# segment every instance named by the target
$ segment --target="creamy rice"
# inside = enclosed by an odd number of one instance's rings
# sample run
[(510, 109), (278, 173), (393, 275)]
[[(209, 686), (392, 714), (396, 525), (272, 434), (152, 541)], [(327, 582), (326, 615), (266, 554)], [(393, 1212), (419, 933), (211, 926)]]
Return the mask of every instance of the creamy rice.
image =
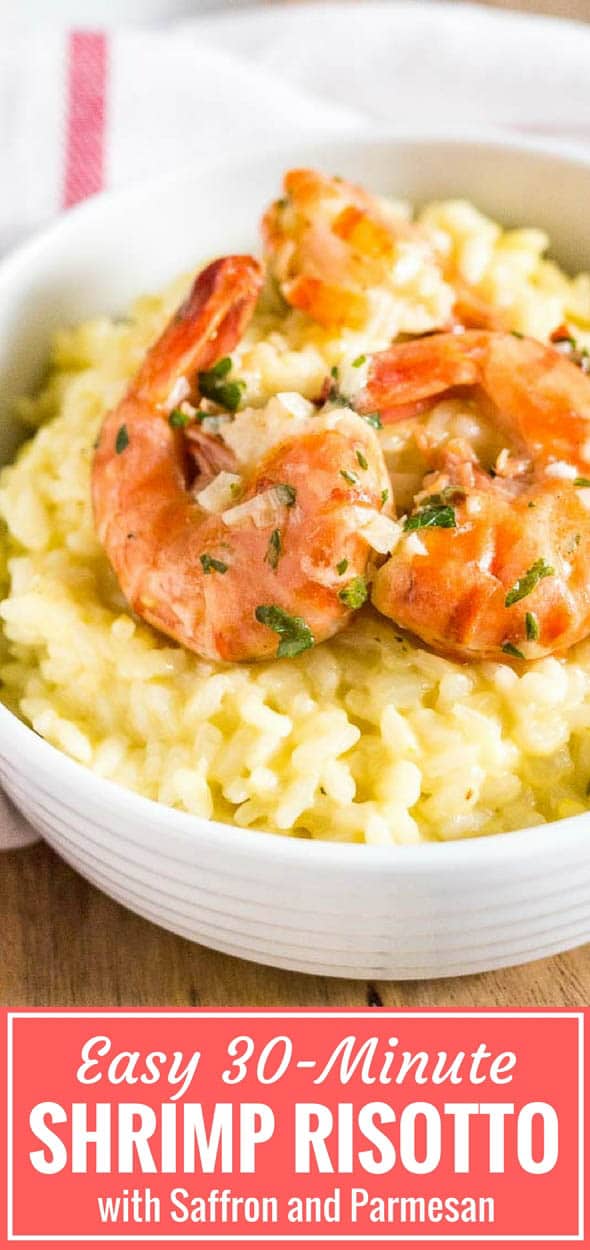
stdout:
[[(128, 612), (95, 534), (90, 503), (89, 479), (94, 440), (105, 412), (114, 403), (186, 287), (184, 280), (159, 297), (141, 298), (126, 321), (99, 319), (56, 336), (49, 377), (39, 397), (22, 402), (22, 420), (39, 429), (0, 478), (0, 511), (5, 522), (2, 558), (6, 595), (2, 604), (2, 699), (43, 737), (99, 774), (167, 804), (206, 817), (288, 834), (373, 843), (406, 843), (500, 832), (585, 811), (590, 762), (590, 641), (576, 647), (565, 659), (547, 658), (517, 674), (507, 663), (458, 664), (428, 652), (368, 608), (338, 637), (293, 659), (236, 666), (213, 665), (168, 642)], [(503, 309), (513, 329), (542, 338), (565, 320), (581, 343), (590, 346), (590, 277), (568, 278), (544, 256), (548, 239), (537, 229), (504, 231), (464, 201), (429, 205), (420, 217), (447, 264), (486, 300)], [(234, 356), (236, 373), (247, 382), (247, 402), (259, 406), (278, 391), (315, 397), (332, 365), (344, 368), (359, 353), (383, 347), (391, 333), (375, 319), (364, 330), (330, 335), (300, 314), (273, 307), (268, 298)], [(497, 438), (466, 401), (441, 401), (420, 420), (432, 431), (467, 435), (484, 458), (498, 454)], [(422, 468), (409, 424), (383, 430), (382, 438), (400, 504), (416, 490)], [(413, 309), (428, 291), (433, 327), (444, 322), (448, 305), (442, 283), (439, 302), (424, 260), (414, 272), (408, 264), (399, 280), (399, 326), (411, 325)]]

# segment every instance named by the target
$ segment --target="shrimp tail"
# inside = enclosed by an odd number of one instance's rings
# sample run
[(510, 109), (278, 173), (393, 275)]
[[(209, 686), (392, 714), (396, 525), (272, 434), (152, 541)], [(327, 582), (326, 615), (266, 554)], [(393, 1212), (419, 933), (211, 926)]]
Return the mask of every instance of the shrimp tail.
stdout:
[(435, 398), (439, 398), (445, 391), (458, 386), (473, 386), (478, 382), (479, 372), (478, 361), (486, 342), (475, 332), (471, 332), (467, 346), (467, 335), (441, 334), (414, 339), (372, 356), (366, 387), (358, 396), (356, 406), (361, 413), (379, 410), (385, 424), (416, 415)]
[(249, 255), (235, 255), (215, 260), (198, 275), (187, 298), (177, 311), (154, 347), (149, 351), (133, 385), (134, 394), (139, 398), (159, 407), (172, 409), (175, 405), (179, 379), (188, 378), (197, 371), (206, 371), (220, 358), (233, 350), (250, 320), (263, 283), (263, 273), (259, 262)]

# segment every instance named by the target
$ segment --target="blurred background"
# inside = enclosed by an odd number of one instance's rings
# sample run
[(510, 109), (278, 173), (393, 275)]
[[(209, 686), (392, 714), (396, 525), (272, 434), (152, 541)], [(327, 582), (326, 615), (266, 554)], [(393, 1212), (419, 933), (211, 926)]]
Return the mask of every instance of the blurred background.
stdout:
[[(110, 24), (163, 21), (213, 13), (217, 11), (251, 7), (248, 0), (0, 0), (0, 16), (19, 23), (32, 20), (45, 22), (74, 21), (78, 23), (99, 22)], [(590, 0), (482, 0), (491, 7), (567, 17), (590, 22)], [(296, 4), (305, 4), (308, 0), (262, 0), (267, 6), (280, 7)], [(365, 0), (347, 0), (352, 5), (361, 8)], [(458, 6), (464, 0), (450, 0)], [(429, 0), (435, 5), (439, 0)]]

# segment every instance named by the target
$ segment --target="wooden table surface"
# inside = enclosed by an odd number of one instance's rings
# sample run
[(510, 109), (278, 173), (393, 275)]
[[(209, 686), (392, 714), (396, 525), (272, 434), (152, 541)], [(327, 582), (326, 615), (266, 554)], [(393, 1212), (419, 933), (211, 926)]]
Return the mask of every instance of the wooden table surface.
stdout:
[[(0, 1003), (16, 1005), (261, 1006), (379, 1006), (481, 1006), (485, 1005), (576, 1006), (590, 1003), (590, 946), (556, 958), (480, 976), (421, 982), (380, 982), (376, 984), (295, 974), (268, 969), (195, 946), (129, 913), (81, 879), (46, 846), (41, 844), (0, 857)], [(495, 6), (590, 20), (590, 0), (487, 0)]]

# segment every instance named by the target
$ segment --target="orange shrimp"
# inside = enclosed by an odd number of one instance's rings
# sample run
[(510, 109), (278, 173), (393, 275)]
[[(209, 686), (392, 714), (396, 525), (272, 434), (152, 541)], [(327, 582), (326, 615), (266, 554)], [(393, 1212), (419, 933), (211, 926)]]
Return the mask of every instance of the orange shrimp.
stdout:
[[(284, 180), (284, 197), (271, 204), (261, 221), (266, 260), (287, 302), (330, 330), (344, 327), (363, 328), (373, 309), (380, 320), (389, 315), (392, 337), (401, 330), (416, 333), (441, 325), (438, 319), (442, 307), (444, 322), (450, 317), (454, 296), (451, 287), (444, 282), (437, 258), (423, 231), (408, 221), (393, 205), (342, 179), (328, 177), (308, 168), (288, 171)], [(398, 296), (403, 289), (409, 261), (413, 286), (412, 324), (401, 324)], [(424, 298), (415, 292), (415, 262), (418, 255), (431, 272)], [(410, 242), (413, 255), (405, 257), (404, 250)], [(391, 295), (391, 308), (387, 314), (387, 295)]]
[(499, 309), (478, 295), (466, 282), (448, 277), (452, 282), (455, 292), (455, 301), (452, 314), (452, 324), (447, 328), (481, 329), (499, 331), (506, 331), (510, 329), (506, 312)]
[[(188, 298), (147, 356), (121, 403), (106, 417), (93, 463), (92, 484), (96, 528), (127, 600), (138, 615), (186, 647), (211, 660), (238, 661), (295, 654), (340, 630), (366, 596), (364, 577), (371, 549), (359, 526), (359, 516), (370, 518), (382, 509), (389, 484), (376, 432), (359, 415), (333, 413), (304, 421), (264, 452), (254, 467), (237, 464), (239, 499), (220, 511), (209, 511), (191, 483), (185, 431), (168, 418), (197, 386), (196, 377), (233, 349), (252, 313), (263, 280), (259, 264), (250, 257), (231, 257), (214, 262), (197, 279)], [(219, 466), (227, 479), (227, 451), (214, 433), (206, 434), (207, 418), (203, 409), (196, 444), (196, 461), (208, 481)], [(234, 426), (256, 419), (256, 410), (244, 410), (233, 417)]]
[(383, 421), (394, 421), (455, 388), (471, 388), (474, 400), (506, 435), (513, 448), (501, 453), (493, 476), (482, 467), (470, 446), (458, 439), (444, 447), (404, 523), (404, 535), (388, 560), (379, 568), (373, 583), (372, 600), (376, 608), (438, 651), (470, 659), (530, 659), (567, 648), (590, 633), (590, 378), (552, 346), (503, 333), (473, 331), (462, 334), (439, 334), (397, 346), (372, 358), (366, 386), (355, 402), (359, 412), (380, 409)]

